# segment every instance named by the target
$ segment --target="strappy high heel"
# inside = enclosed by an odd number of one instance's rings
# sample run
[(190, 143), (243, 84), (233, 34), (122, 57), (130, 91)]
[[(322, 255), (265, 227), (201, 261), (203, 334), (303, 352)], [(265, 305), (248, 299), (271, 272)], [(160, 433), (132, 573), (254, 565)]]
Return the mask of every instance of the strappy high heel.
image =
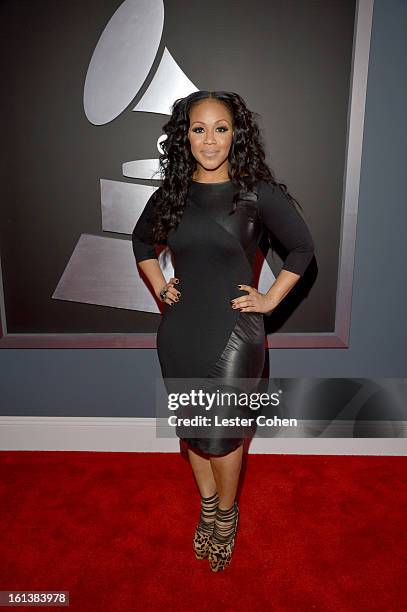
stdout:
[(205, 559), (208, 555), (208, 548), (209, 542), (214, 526), (217, 507), (219, 501), (218, 492), (209, 497), (205, 497), (201, 496), (201, 512), (200, 519), (195, 531), (193, 541), (193, 546), (195, 553), (196, 559)]
[(221, 509), (218, 507), (216, 512), (214, 529), (210, 538), (208, 548), (208, 558), (211, 569), (214, 572), (222, 570), (230, 564), (234, 547), (235, 540), (239, 516), (239, 509), (236, 500), (230, 509)]

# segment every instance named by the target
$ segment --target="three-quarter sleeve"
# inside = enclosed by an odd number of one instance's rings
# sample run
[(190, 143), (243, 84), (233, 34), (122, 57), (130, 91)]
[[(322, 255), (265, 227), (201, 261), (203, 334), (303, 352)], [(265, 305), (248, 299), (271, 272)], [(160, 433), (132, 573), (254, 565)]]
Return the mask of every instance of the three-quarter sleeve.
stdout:
[(137, 263), (147, 259), (158, 259), (155, 249), (155, 243), (153, 237), (153, 228), (155, 216), (155, 205), (157, 197), (157, 191), (161, 188), (159, 188), (150, 196), (132, 232), (132, 242), (133, 252)]
[(280, 186), (262, 182), (261, 195), (258, 202), (259, 206), (259, 215), (271, 239), (276, 238), (288, 252), (282, 268), (302, 276), (312, 260), (314, 253), (314, 242), (306, 222), (293, 203)]

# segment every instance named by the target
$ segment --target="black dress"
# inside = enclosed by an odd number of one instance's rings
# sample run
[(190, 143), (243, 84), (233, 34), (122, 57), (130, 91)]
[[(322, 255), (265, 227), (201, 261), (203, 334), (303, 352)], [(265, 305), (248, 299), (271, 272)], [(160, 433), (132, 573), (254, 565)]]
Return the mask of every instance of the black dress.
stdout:
[[(310, 232), (303, 218), (279, 186), (259, 180), (254, 191), (242, 196), (232, 215), (232, 200), (237, 188), (232, 181), (217, 183), (202, 183), (191, 181), (183, 215), (177, 228), (169, 232), (166, 243), (175, 257), (174, 274), (181, 281), (175, 286), (182, 294), (179, 301), (172, 305), (166, 304), (157, 334), (157, 349), (163, 379), (192, 378), (209, 380), (213, 378), (254, 380), (260, 381), (265, 361), (265, 335), (263, 314), (253, 312), (242, 312), (231, 307), (230, 300), (248, 293), (238, 288), (239, 283), (253, 286), (253, 268), (257, 247), (264, 232), (277, 239), (288, 253), (283, 265), (284, 269), (303, 275), (313, 256), (314, 246)], [(137, 262), (157, 257), (152, 236), (155, 197), (158, 189), (149, 199), (132, 233), (133, 252)], [(243, 442), (243, 430), (234, 438), (230, 428), (216, 427), (217, 431), (209, 436), (188, 438), (177, 429), (177, 435), (187, 440), (189, 445), (211, 455), (223, 455), (233, 450)], [(222, 408), (221, 416), (248, 416), (250, 408), (233, 405)]]

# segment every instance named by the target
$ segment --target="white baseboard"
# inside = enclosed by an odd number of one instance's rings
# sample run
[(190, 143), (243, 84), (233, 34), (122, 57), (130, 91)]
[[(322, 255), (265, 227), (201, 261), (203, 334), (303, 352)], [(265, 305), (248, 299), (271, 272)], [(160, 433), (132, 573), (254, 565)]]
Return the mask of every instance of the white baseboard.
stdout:
[[(174, 434), (173, 438), (157, 437), (156, 418), (141, 417), (135, 418), (89, 417), (16, 417), (0, 416), (0, 450), (8, 450), (21, 451), (25, 450), (46, 451), (50, 450), (71, 451), (126, 452), (179, 452), (180, 447), (179, 439)], [(274, 438), (253, 438), (247, 451), (252, 454), (375, 455), (407, 456), (407, 438), (403, 437), (407, 428), (405, 422), (398, 422), (394, 429), (399, 437), (351, 437), (354, 422), (338, 421), (336, 429), (331, 425), (327, 428), (323, 423), (304, 421), (293, 436), (280, 429)], [(368, 425), (373, 433), (378, 431), (377, 422), (372, 422)], [(339, 434), (346, 437), (334, 437), (335, 432)], [(329, 437), (325, 435), (329, 428)]]

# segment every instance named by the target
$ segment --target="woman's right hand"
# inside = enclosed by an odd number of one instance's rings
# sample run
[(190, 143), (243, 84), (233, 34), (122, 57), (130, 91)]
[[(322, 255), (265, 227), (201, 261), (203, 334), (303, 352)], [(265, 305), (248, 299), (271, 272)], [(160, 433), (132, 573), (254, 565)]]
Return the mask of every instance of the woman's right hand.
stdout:
[[(178, 302), (181, 295), (181, 292), (176, 289), (173, 284), (179, 284), (179, 279), (173, 276), (158, 292), (157, 296), (160, 300), (172, 306), (174, 302)], [(165, 300), (161, 300), (160, 292), (164, 290), (167, 291)]]

